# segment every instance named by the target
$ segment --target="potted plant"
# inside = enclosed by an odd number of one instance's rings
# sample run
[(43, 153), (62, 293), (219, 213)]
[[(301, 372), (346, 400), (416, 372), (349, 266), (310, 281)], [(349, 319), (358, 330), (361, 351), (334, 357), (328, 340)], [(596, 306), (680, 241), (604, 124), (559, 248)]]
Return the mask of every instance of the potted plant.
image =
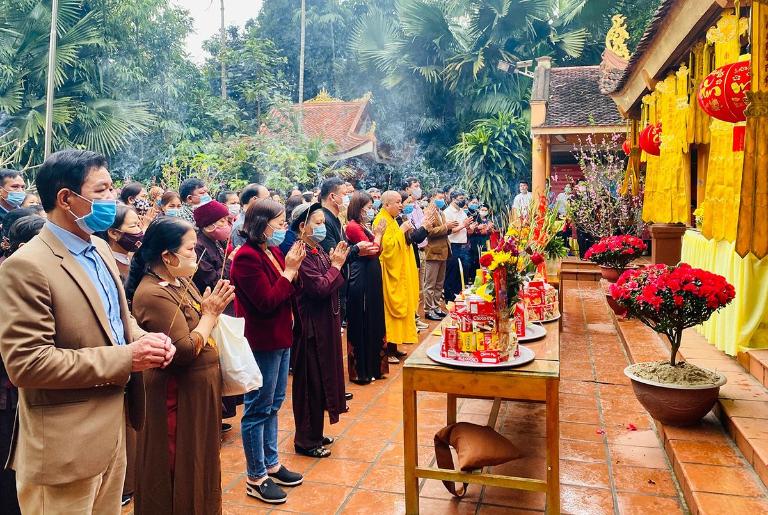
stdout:
[(715, 312), (724, 307), (733, 300), (735, 293), (734, 287), (721, 276), (682, 263), (676, 266), (656, 265), (626, 271), (610, 288), (612, 297), (622, 306), (626, 308), (629, 316), (636, 318), (658, 333), (665, 335), (671, 345), (670, 361), (636, 363), (625, 368), (625, 373), (631, 380), (636, 397), (653, 418), (670, 425), (688, 425), (696, 423), (707, 414), (717, 400), (719, 389), (726, 381), (725, 377), (715, 372), (676, 360), (684, 330), (704, 322)]
[(611, 236), (603, 238), (589, 248), (585, 254), (585, 258), (593, 262), (597, 263), (600, 267), (602, 277), (610, 283), (615, 283), (619, 277), (627, 267), (631, 261), (641, 256), (647, 247), (643, 240), (635, 236), (629, 235), (621, 235), (617, 236)]

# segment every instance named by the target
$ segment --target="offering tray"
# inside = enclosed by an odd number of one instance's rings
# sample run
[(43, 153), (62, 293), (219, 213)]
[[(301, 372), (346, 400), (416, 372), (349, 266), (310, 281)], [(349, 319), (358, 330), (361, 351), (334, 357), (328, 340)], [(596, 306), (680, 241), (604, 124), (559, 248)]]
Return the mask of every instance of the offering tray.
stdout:
[[(441, 343), (437, 343), (427, 348), (426, 353), (429, 358), (437, 363), (461, 368), (480, 369), (498, 369), (509, 368), (523, 365), (535, 360), (535, 355), (533, 351), (521, 345), (518, 347), (520, 355), (505, 362), (497, 363), (484, 363), (469, 361), (460, 361), (441, 356)], [(544, 335), (547, 335), (545, 330)]]

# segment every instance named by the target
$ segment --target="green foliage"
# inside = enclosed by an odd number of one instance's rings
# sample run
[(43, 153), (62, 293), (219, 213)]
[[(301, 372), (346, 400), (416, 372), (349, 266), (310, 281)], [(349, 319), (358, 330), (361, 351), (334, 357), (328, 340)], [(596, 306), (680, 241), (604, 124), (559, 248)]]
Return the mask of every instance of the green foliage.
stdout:
[[(58, 35), (55, 75), (56, 98), (54, 104), (53, 123), (55, 134), (53, 148), (73, 147), (88, 148), (110, 155), (125, 147), (133, 136), (147, 133), (154, 119), (146, 103), (138, 100), (121, 98), (108, 80), (101, 64), (111, 47), (103, 32), (105, 13), (98, 2), (89, 3), (79, 0), (61, 0), (59, 4)], [(49, 3), (31, 0), (4, 0), (0, 16), (0, 120), (10, 131), (9, 137), (20, 147), (14, 165), (23, 166), (42, 161), (45, 125), (45, 103), (48, 49), (51, 15)]]
[(282, 191), (298, 185), (303, 186), (314, 185), (322, 174), (332, 149), (319, 141), (307, 139), (285, 130), (275, 134), (257, 134), (253, 136), (237, 136), (213, 139), (203, 142), (185, 142), (176, 149), (176, 153), (169, 163), (163, 167), (162, 176), (167, 187), (177, 187), (186, 177), (199, 177), (217, 191), (225, 188), (238, 189), (251, 182), (259, 182), (272, 189)]
[[(226, 50), (224, 58), (227, 69), (227, 85), (228, 95), (249, 118), (259, 119), (274, 105), (287, 101), (290, 86), (285, 76), (285, 70), (288, 60), (279, 54), (273, 41), (259, 37), (259, 32), (254, 22), (249, 22), (242, 31), (237, 27), (230, 27), (227, 33)], [(210, 55), (205, 64), (204, 72), (211, 91), (220, 90), (221, 40), (216, 36), (205, 42), (204, 47)]]
[(503, 214), (511, 203), (513, 196), (510, 186), (514, 181), (527, 177), (529, 166), (529, 157), (530, 139), (527, 121), (506, 114), (499, 114), (493, 118), (477, 120), (470, 131), (462, 134), (460, 142), (451, 149), (448, 155), (464, 172), (463, 182), (466, 189), (476, 193), (489, 204), (492, 213)]

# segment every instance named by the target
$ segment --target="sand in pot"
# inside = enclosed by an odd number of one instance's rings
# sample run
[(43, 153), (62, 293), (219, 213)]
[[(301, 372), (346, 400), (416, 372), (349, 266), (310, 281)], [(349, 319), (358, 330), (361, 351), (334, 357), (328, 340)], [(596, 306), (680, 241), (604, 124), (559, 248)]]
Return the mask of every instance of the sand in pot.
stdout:
[(631, 365), (629, 370), (640, 378), (666, 384), (672, 384), (684, 386), (703, 386), (716, 384), (720, 380), (720, 376), (713, 372), (682, 361), (673, 366), (667, 361), (658, 361), (656, 362), (647, 362)]

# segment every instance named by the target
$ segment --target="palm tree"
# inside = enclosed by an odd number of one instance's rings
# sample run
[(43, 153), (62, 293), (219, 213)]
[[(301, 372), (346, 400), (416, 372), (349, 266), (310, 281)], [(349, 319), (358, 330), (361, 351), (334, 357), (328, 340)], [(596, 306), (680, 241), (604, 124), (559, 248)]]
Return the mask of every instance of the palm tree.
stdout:
[(474, 122), (470, 131), (461, 134), (459, 142), (449, 151), (448, 156), (463, 172), (463, 185), (468, 191), (472, 191), (485, 200), (495, 215), (501, 216), (510, 204), (513, 196), (509, 185), (515, 180), (524, 177), (528, 172), (530, 161), (530, 139), (527, 122), (508, 114), (499, 114), (494, 117)]
[[(131, 137), (145, 132), (154, 119), (144, 103), (116, 99), (103, 77), (105, 69), (104, 42), (101, 30), (104, 13), (97, 9), (85, 7), (81, 0), (60, 0), (58, 16), (58, 40), (54, 78), (55, 96), (53, 107), (53, 149), (73, 146), (91, 149), (108, 155), (113, 154), (126, 144)], [(51, 16), (50, 3), (39, 0), (5, 0), (0, 16), (0, 71), (0, 120), (3, 124), (3, 133), (21, 149), (16, 155), (16, 165), (23, 166), (42, 162), (44, 154), (45, 104), (49, 36)]]

